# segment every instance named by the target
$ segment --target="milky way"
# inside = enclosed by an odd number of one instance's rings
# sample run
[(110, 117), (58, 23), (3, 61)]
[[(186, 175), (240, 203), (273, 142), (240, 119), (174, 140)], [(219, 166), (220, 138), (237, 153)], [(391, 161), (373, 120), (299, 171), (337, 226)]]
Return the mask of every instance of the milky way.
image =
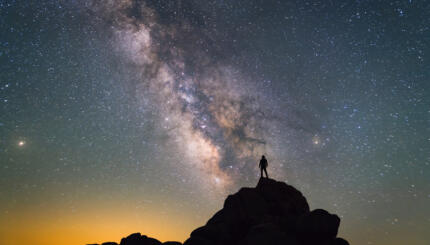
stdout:
[[(203, 33), (195, 34), (199, 31), (184, 20), (177, 23), (163, 24), (159, 23), (159, 17), (156, 12), (145, 4), (133, 1), (122, 1), (99, 4), (89, 4), (89, 8), (113, 23), (112, 30), (115, 36), (115, 45), (120, 53), (136, 67), (140, 82), (136, 85), (136, 93), (143, 104), (155, 104), (160, 113), (160, 126), (168, 132), (169, 141), (174, 142), (181, 156), (182, 162), (191, 174), (195, 174), (210, 187), (224, 187), (232, 183), (232, 177), (238, 178), (237, 174), (256, 170), (256, 160), (263, 154), (270, 153), (272, 159), (276, 159), (276, 152), (272, 151), (273, 140), (267, 140), (270, 130), (275, 130), (276, 125), (270, 122), (274, 116), (264, 112), (264, 103), (257, 95), (257, 88), (251, 84), (243, 74), (234, 67), (212, 58), (208, 50), (202, 47), (208, 44), (189, 47), (190, 42), (207, 42), (211, 37)], [(272, 168), (275, 176), (279, 174), (279, 164), (273, 164)]]

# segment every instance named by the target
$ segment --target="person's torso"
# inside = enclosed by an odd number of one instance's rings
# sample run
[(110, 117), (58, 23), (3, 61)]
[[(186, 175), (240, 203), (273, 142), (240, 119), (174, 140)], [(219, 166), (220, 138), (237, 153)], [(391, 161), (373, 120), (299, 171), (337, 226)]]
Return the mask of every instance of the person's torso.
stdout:
[(267, 160), (265, 159), (261, 159), (260, 164), (262, 168), (263, 166), (263, 168), (267, 167), (268, 163), (267, 165)]

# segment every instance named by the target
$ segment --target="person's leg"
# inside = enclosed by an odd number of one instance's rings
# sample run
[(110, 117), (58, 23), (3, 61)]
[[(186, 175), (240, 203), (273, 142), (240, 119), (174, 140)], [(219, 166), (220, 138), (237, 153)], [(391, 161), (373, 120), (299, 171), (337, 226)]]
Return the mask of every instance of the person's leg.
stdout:
[(260, 177), (261, 176), (262, 179), (263, 177), (263, 168), (260, 168), (261, 173)]
[(264, 171), (267, 179), (268, 177), (269, 179), (266, 168), (264, 168)]

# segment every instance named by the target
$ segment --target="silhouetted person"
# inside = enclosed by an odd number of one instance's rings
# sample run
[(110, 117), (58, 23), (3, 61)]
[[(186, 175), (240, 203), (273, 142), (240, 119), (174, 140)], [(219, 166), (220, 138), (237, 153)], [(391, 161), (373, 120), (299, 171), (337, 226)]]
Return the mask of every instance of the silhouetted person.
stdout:
[(267, 169), (268, 163), (268, 162), (264, 155), (263, 154), (259, 164), (259, 167), (261, 171), (261, 179), (263, 176), (263, 171), (265, 172), (266, 178), (269, 178), (267, 172), (266, 167)]

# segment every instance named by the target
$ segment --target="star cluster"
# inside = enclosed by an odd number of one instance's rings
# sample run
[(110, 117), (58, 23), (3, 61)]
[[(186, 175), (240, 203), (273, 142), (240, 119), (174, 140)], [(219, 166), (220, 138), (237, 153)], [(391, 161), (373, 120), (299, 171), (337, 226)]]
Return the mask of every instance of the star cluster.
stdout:
[(0, 244), (74, 244), (115, 240), (136, 231), (164, 240), (182, 240), (220, 208), (225, 197), (243, 186), (254, 186), (259, 178), (258, 161), (263, 153), (269, 158), (269, 176), (296, 186), (307, 198), (312, 208), (323, 208), (342, 216), (340, 234), (352, 243), (377, 244), (425, 244), (430, 238), (425, 229), (430, 225), (430, 172), (430, 61), (430, 3), (426, 1), (279, 1), (272, 0), (202, 1), (113, 0), (104, 1), (3, 1), (0, 7)]

